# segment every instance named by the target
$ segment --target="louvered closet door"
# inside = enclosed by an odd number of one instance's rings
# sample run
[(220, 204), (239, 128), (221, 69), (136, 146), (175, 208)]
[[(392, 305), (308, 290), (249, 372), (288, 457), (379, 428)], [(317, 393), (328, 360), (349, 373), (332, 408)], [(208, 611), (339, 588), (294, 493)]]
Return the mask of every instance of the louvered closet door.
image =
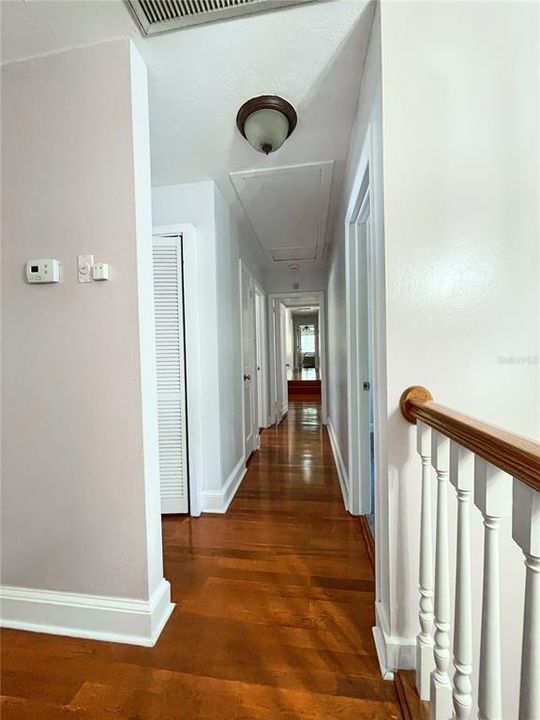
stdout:
[(182, 264), (181, 237), (154, 237), (153, 253), (154, 263), (155, 327), (156, 338), (159, 451), (161, 506), (162, 513), (188, 513), (187, 445), (184, 338), (183, 315)]

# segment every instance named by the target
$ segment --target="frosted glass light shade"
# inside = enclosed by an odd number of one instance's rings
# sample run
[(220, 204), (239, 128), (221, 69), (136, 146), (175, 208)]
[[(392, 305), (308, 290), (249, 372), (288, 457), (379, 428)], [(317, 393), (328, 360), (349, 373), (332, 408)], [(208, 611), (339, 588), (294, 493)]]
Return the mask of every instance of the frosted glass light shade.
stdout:
[(255, 150), (268, 154), (277, 150), (293, 132), (297, 123), (297, 115), (293, 106), (285, 99), (275, 95), (262, 95), (248, 100), (239, 108), (235, 122), (239, 131)]
[(244, 133), (246, 138), (252, 147), (258, 151), (267, 154), (275, 151), (281, 147), (289, 135), (289, 122), (286, 116), (282, 113), (276, 110), (270, 109), (262, 109), (254, 112), (245, 120), (244, 127)]

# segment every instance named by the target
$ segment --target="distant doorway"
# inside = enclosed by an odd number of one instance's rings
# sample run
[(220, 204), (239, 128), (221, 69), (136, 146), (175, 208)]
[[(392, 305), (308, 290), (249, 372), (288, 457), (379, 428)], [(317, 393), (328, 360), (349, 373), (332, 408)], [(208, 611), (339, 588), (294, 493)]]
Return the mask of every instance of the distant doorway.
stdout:
[(289, 294), (269, 295), (270, 357), (271, 365), (270, 414), (274, 422), (279, 423), (287, 414), (289, 401), (302, 400), (320, 401), (322, 422), (326, 425), (325, 368), (324, 304), (324, 292), (308, 293), (294, 292)]
[(302, 399), (321, 400), (320, 354), (319, 341), (319, 308), (315, 307), (295, 308), (291, 309), (291, 320), (294, 349), (294, 361), (293, 368), (288, 371), (288, 400)]

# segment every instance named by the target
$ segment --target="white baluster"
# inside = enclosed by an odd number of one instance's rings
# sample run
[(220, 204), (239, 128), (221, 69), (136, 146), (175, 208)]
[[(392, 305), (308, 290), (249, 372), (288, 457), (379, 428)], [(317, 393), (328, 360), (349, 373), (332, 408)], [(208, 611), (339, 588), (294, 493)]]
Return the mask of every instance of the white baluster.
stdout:
[(419, 587), (420, 596), (419, 611), (420, 632), (417, 637), (416, 650), (416, 686), (421, 699), (429, 701), (430, 687), (430, 676), (434, 667), (433, 642), (433, 595), (432, 538), (431, 488), (432, 482), (431, 459), (431, 428), (420, 421), (417, 424), (417, 448), (422, 464), (422, 487), (421, 510), (420, 544)]
[(519, 720), (540, 720), (540, 493), (516, 479), (513, 480), (513, 537), (524, 553), (526, 570), (526, 578), (523, 635), (519, 712)]
[(474, 482), (474, 454), (452, 441), (450, 449), (450, 481), (457, 490), (458, 506), (456, 563), (456, 573), (454, 631), (454, 665), (455, 669), (453, 699), (456, 717), (460, 720), (464, 720), (470, 716), (472, 705), (472, 688), (471, 684), (472, 662), (471, 580), (470, 548), (470, 507)]
[(484, 520), (484, 555), (481, 642), (479, 678), (479, 720), (502, 720), (500, 624), (499, 536), (500, 519), (509, 514), (512, 499), (511, 494), (512, 488), (510, 476), (477, 456), (475, 460), (475, 503), (482, 513)]
[(450, 440), (437, 431), (432, 431), (432, 463), (437, 475), (437, 511), (435, 567), (435, 643), (434, 650), (435, 668), (431, 675), (430, 702), (430, 711), (432, 720), (447, 720), (452, 717), (452, 688), (448, 673), (450, 658), (450, 640), (449, 636), (450, 624), (449, 556), (448, 549), (448, 485)]

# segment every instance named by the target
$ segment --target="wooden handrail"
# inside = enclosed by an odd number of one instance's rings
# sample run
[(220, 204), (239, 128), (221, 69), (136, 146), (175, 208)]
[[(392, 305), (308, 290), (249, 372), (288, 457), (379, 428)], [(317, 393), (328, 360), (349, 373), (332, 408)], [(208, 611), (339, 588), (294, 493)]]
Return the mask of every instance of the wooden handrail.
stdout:
[(519, 479), (540, 493), (540, 443), (531, 440), (452, 410), (433, 401), (431, 393), (423, 386), (411, 386), (403, 392), (400, 401), (401, 411), (406, 420), (413, 424), (419, 420), (475, 453), (502, 470)]

